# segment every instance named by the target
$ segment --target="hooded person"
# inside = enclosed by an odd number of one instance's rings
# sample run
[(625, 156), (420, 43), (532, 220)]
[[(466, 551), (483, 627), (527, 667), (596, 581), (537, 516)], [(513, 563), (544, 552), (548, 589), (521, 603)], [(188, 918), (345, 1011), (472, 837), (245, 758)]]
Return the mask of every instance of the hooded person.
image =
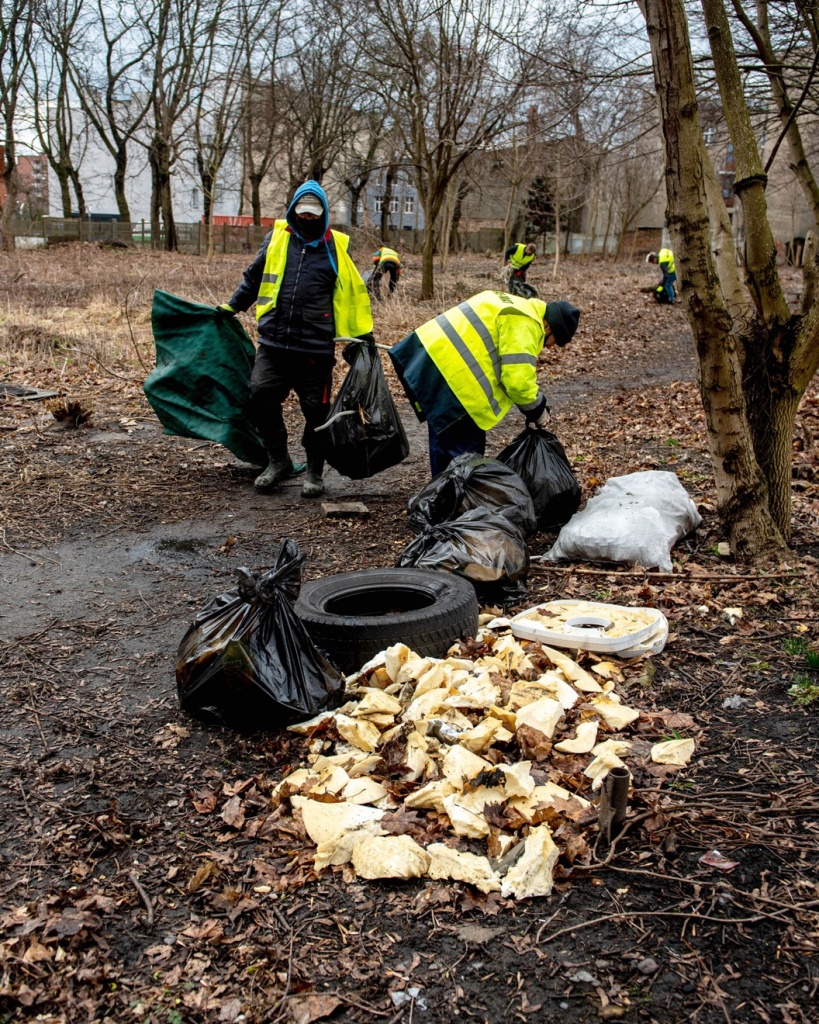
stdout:
[(526, 299), (503, 292), (489, 290), (477, 294), (417, 328), (389, 350), (396, 372), (419, 419), (428, 423), (431, 475), (436, 476), (458, 455), (469, 451), (484, 455), (487, 431), (498, 424), (513, 406), (517, 406), (530, 426), (545, 427), (550, 421), (549, 408), (537, 380), (537, 360), (542, 348), (567, 345), (577, 329), (581, 310), (565, 301), (545, 302), (537, 298)]
[(372, 341), (373, 323), (368, 290), (348, 253), (349, 236), (329, 228), (329, 207), (325, 193), (317, 181), (308, 181), (296, 190), (284, 220), (278, 220), (264, 239), (255, 260), (244, 272), (243, 280), (229, 301), (216, 308), (217, 315), (228, 316), (248, 309), (255, 301), (259, 343), (250, 382), (249, 412), (268, 453), (268, 465), (253, 483), (258, 490), (267, 492), (298, 471), (290, 456), (282, 406), (292, 389), (297, 393), (305, 421), (302, 443), (307, 457), (307, 470), (301, 492), (304, 497), (318, 497), (324, 492), (323, 474), (324, 462), (322, 434), (315, 431), (328, 419), (337, 335)]

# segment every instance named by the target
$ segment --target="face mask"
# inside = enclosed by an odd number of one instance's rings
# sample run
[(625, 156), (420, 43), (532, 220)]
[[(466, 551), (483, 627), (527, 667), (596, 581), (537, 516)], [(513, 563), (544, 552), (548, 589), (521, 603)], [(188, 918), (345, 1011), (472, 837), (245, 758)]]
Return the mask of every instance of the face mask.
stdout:
[(324, 233), (323, 228), (323, 217), (315, 220), (296, 216), (296, 222), (299, 234), (305, 239), (309, 241), (316, 240)]

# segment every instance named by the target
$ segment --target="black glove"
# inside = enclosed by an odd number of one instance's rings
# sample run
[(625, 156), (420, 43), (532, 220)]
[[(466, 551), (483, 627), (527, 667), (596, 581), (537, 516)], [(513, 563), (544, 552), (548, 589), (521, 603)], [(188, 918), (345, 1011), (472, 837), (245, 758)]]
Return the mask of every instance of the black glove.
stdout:
[(226, 303), (214, 307), (217, 318), (225, 318), (235, 316), (237, 311), (233, 309)]
[(546, 428), (551, 421), (549, 406), (544, 406), (542, 411), (538, 417), (534, 419), (527, 418), (527, 427), (532, 428)]
[(550, 411), (545, 396), (539, 392), (537, 403), (526, 409), (518, 407), (525, 418), (527, 427), (545, 428), (550, 422)]

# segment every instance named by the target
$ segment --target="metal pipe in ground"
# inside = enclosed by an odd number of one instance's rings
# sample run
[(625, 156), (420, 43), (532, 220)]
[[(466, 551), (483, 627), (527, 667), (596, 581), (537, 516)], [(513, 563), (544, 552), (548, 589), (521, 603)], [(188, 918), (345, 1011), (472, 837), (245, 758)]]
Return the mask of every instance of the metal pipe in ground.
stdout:
[(607, 842), (611, 843), (621, 830), (626, 817), (628, 806), (628, 795), (631, 776), (628, 768), (619, 766), (611, 769), (603, 782), (599, 807), (599, 822), (601, 835), (605, 835)]

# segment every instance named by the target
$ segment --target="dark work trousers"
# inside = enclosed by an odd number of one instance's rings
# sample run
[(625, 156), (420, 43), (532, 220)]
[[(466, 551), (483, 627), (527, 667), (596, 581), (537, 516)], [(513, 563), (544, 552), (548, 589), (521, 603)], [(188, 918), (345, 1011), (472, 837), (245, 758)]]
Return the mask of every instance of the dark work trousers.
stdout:
[(287, 433), (281, 407), (293, 389), (297, 395), (306, 421), (302, 441), (309, 463), (324, 458), (322, 433), (315, 434), (315, 429), (326, 421), (330, 406), (335, 355), (312, 355), (289, 352), (261, 344), (257, 350), (250, 382), (250, 415), (271, 458), (275, 461), (284, 461), (288, 458)]
[(381, 280), (385, 275), (389, 277), (389, 293), (391, 294), (395, 291), (397, 284), (399, 272), (398, 264), (393, 261), (384, 261), (375, 268), (373, 275), (373, 291), (376, 298), (381, 298)]
[(466, 452), (474, 453), (483, 456), (485, 452), (486, 442), (486, 434), (469, 416), (465, 416), (445, 430), (442, 434), (436, 434), (429, 425), (429, 452), (431, 473), (434, 478), (445, 469), (455, 457)]

